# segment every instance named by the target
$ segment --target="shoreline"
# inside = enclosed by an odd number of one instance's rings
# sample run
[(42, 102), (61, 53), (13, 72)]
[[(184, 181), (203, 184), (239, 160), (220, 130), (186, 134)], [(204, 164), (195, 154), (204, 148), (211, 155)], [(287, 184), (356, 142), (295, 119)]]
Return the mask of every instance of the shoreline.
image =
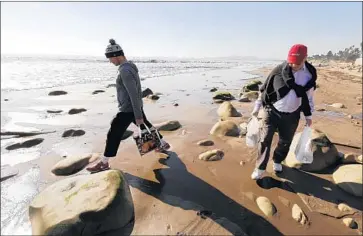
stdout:
[[(267, 189), (250, 180), (250, 175), (253, 169), (256, 151), (246, 147), (244, 138), (217, 138), (209, 135), (210, 129), (219, 119), (216, 111), (220, 105), (212, 102), (213, 93), (208, 91), (214, 87), (230, 92), (237, 97), (244, 83), (257, 76), (252, 73), (259, 73), (263, 80), (270, 69), (265, 67), (245, 73), (240, 68), (185, 74), (144, 80), (142, 85), (162, 94), (158, 101), (144, 100), (145, 112), (154, 125), (169, 120), (178, 120), (183, 126), (176, 131), (162, 133), (172, 146), (171, 155), (168, 159), (153, 153), (140, 158), (131, 137), (122, 142), (117, 156), (111, 160), (111, 166), (126, 172), (135, 206), (135, 223), (132, 234), (174, 234), (181, 232), (192, 234), (227, 234), (242, 227), (243, 222), (250, 227), (252, 235), (260, 234), (259, 225), (252, 221), (264, 218), (270, 225), (267, 229), (284, 234), (356, 234), (362, 230), (360, 222), (358, 230), (352, 230), (343, 225), (340, 220), (311, 211), (296, 193), (283, 190), (277, 186)], [(13, 215), (9, 218), (2, 219), (3, 231), (9, 233), (29, 232), (29, 222), (27, 222), (27, 205), (38, 192), (51, 183), (68, 177), (54, 176), (50, 171), (53, 165), (66, 156), (70, 156), (102, 152), (109, 123), (117, 111), (117, 104), (115, 100), (115, 87), (107, 88), (108, 81), (103, 85), (87, 85), (47, 89), (40, 91), (19, 93), (7, 96), (9, 101), (2, 101), (2, 112), (10, 112), (11, 117), (20, 130), (26, 127), (34, 127), (40, 131), (56, 131), (55, 133), (40, 135), (22, 139), (44, 138), (43, 142), (30, 151), (26, 150), (5, 151), (3, 148), (15, 140), (1, 140), (2, 160), (19, 160), (19, 155), (30, 158), (30, 162), (19, 163), (9, 168), (18, 171), (17, 175), (1, 182), (3, 191), (10, 198), (15, 187), (25, 188), (24, 197), (11, 200), (2, 197), (2, 210), (9, 213), (14, 209)], [(316, 95), (316, 108), (324, 108), (327, 112), (315, 112), (313, 126), (322, 130), (332, 141), (359, 146), (359, 150), (337, 146), (339, 151), (362, 153), (361, 119), (347, 119), (348, 114), (360, 113), (361, 106), (357, 105), (356, 96), (362, 96), (362, 91), (343, 80), (335, 82), (342, 84), (343, 90), (332, 96), (328, 96), (336, 84), (330, 84), (334, 76), (325, 68), (318, 68), (318, 87)], [(250, 193), (259, 196), (267, 196), (278, 208), (278, 217), (266, 218), (253, 201), (246, 197)], [(291, 217), (291, 210), (279, 201), (277, 195), (301, 206), (312, 224), (308, 226), (298, 225)], [(198, 159), (198, 154), (217, 147), (226, 153), (222, 161), (204, 162)], [(231, 103), (242, 113), (242, 117), (229, 119), (239, 123), (247, 121), (254, 103), (241, 103), (236, 100)], [(327, 174), (307, 174), (306, 178), (322, 182), (334, 189), (334, 193), (343, 199), (348, 198), (342, 192), (337, 192), (331, 183), (333, 178)], [(209, 220), (205, 222), (196, 219), (196, 210), (208, 208), (223, 222)], [(85, 135), (79, 137), (61, 138), (62, 133), (70, 128), (86, 130)], [(155, 173), (163, 175), (166, 182), (161, 186), (163, 190), (158, 196), (147, 191), (148, 187), (154, 187), (161, 184)], [(214, 147), (201, 147), (195, 144), (202, 139), (212, 139), (215, 143)], [(66, 90), (68, 94), (49, 98), (47, 93), (54, 90)], [(66, 114), (70, 108), (84, 108), (88, 110), (74, 116)], [(323, 105), (341, 101), (347, 108), (341, 109)], [(330, 204), (333, 201), (317, 190), (315, 194)], [(62, 109), (60, 114), (47, 114), (46, 109)], [(359, 213), (353, 217), (359, 223), (362, 219), (362, 209), (358, 209)], [(102, 89), (106, 92), (92, 95), (93, 90)], [(194, 231), (187, 228), (191, 223), (197, 225)], [(331, 115), (329, 111), (343, 114), (338, 116)], [(357, 199), (349, 198), (355, 207)], [(299, 127), (301, 131), (304, 122), (302, 118)], [(138, 184), (141, 180), (146, 183), (144, 187)], [(84, 170), (73, 175), (84, 175)], [(205, 229), (206, 224), (212, 225), (209, 230)], [(129, 130), (136, 131), (135, 127), (129, 126)], [(271, 162), (267, 170), (271, 173)], [(217, 201), (221, 207), (213, 206)], [(242, 211), (247, 218), (240, 217)], [(324, 224), (330, 226), (321, 229)], [(361, 122), (354, 126), (355, 121)], [(177, 107), (173, 106), (176, 101)]]

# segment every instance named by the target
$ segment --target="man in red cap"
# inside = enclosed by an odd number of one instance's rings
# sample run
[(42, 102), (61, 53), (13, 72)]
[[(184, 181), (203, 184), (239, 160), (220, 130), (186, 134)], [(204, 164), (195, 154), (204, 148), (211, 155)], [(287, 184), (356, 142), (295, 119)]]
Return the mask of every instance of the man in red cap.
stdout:
[(258, 155), (256, 163), (256, 167), (252, 174), (251, 178), (255, 180), (260, 179), (264, 174), (269, 159), (271, 144), (276, 129), (279, 135), (279, 139), (278, 144), (273, 154), (273, 168), (274, 172), (278, 173), (282, 172), (282, 163), (288, 154), (291, 143), (299, 123), (300, 117), (300, 113), (303, 112), (305, 117), (307, 126), (312, 126), (312, 112), (314, 111), (313, 94), (316, 87), (316, 83), (317, 75), (315, 67), (306, 61), (307, 55), (307, 46), (300, 44), (296, 44), (291, 47), (286, 61), (274, 68), (261, 87), (258, 100), (256, 101), (252, 116), (257, 116), (262, 105), (264, 110), (260, 130), (260, 139), (258, 145)]

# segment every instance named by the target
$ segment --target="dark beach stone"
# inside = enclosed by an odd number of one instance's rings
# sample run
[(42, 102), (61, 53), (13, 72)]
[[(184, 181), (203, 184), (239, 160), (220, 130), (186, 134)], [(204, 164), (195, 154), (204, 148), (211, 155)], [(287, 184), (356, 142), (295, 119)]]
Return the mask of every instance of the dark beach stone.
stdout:
[(85, 131), (83, 130), (77, 130), (71, 129), (66, 131), (65, 131), (62, 136), (63, 138), (70, 137), (74, 137), (81, 136), (85, 134)]
[(69, 94), (65, 91), (53, 91), (48, 94), (50, 96), (56, 96)]
[(153, 94), (153, 91), (151, 89), (147, 88), (146, 89), (142, 91), (142, 97), (145, 98), (143, 97), (148, 97), (148, 96)]
[(87, 110), (83, 108), (77, 109), (79, 108), (71, 108), (73, 109), (69, 110), (68, 114), (72, 115), (75, 114), (76, 114), (87, 111)]
[(106, 88), (116, 87), (116, 84), (110, 84), (106, 86), (108, 87)]
[(92, 94), (94, 95), (100, 93), (104, 93), (106, 91), (102, 90), (95, 90)]
[(35, 138), (37, 139), (33, 139), (25, 141), (21, 143), (17, 143), (6, 147), (6, 150), (14, 150), (22, 148), (29, 148), (37, 145), (43, 142), (45, 140), (42, 138)]
[(55, 114), (56, 113), (60, 113), (63, 111), (61, 110), (47, 110), (47, 113)]

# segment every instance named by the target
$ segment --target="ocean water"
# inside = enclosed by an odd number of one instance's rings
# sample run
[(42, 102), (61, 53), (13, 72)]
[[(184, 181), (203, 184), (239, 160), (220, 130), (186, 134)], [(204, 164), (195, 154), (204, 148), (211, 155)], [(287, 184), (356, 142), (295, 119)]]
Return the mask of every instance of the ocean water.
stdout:
[[(44, 88), (49, 88), (67, 85), (113, 81), (117, 72), (112, 64), (106, 59), (102, 57), (89, 57), (73, 56), (69, 57), (61, 56), (17, 56), (1, 55), (1, 91), (14, 91)], [(272, 61), (267, 61), (239, 59), (175, 59), (129, 58), (138, 65), (141, 79), (145, 80), (149, 78), (187, 73), (208, 71), (213, 70), (240, 67), (245, 70), (252, 70), (256, 68), (276, 62)]]

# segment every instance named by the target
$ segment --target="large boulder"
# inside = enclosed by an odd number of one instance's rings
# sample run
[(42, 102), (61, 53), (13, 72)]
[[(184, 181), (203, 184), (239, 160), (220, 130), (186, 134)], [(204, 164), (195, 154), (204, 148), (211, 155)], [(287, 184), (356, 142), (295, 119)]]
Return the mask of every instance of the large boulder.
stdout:
[(302, 164), (296, 160), (295, 151), (296, 146), (301, 136), (301, 133), (297, 133), (294, 137), (287, 157), (285, 161), (285, 165), (294, 168), (300, 169), (306, 171), (315, 172), (320, 171), (336, 163), (340, 159), (339, 154), (334, 144), (332, 144), (328, 137), (322, 132), (313, 128), (312, 133), (312, 142), (311, 142), (314, 160), (311, 164)]
[(33, 199), (29, 207), (29, 216), (32, 228), (32, 235), (59, 235), (63, 236), (74, 235), (98, 235), (105, 232), (122, 228), (128, 224), (134, 218), (134, 207), (128, 183), (122, 172), (118, 170), (110, 170), (90, 175), (81, 175), (61, 180), (49, 186)]
[(226, 101), (220, 105), (220, 106), (217, 111), (219, 117), (225, 118), (230, 117), (241, 117), (241, 115), (231, 103), (232, 102)]
[(259, 85), (263, 84), (262, 83), (260, 80), (255, 80), (251, 81), (247, 84), (243, 86), (242, 91), (243, 93), (253, 91), (259, 91)]
[(363, 192), (362, 183), (362, 165), (360, 164), (351, 164), (347, 165), (343, 165), (338, 167), (333, 174), (333, 178), (335, 183), (336, 184), (342, 189), (347, 192), (355, 196), (362, 197), (362, 190)]
[(91, 154), (83, 156), (77, 156), (67, 157), (58, 162), (52, 169), (51, 172), (56, 175), (61, 176), (71, 175), (81, 170), (90, 163), (94, 161), (99, 158), (100, 155), (95, 153), (96, 154)]
[(230, 121), (226, 120), (228, 121), (220, 121), (215, 124), (212, 128), (210, 132), (211, 135), (220, 136), (225, 136), (238, 137), (240, 133), (240, 131), (238, 127), (234, 122)]
[(235, 99), (233, 95), (229, 92), (217, 92), (213, 97), (214, 100), (219, 100), (228, 101), (233, 100)]

